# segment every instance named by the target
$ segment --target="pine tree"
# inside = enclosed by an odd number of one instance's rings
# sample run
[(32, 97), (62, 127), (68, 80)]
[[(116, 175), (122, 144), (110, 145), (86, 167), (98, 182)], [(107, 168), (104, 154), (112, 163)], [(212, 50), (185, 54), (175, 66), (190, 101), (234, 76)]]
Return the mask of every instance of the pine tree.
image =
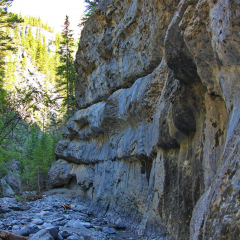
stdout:
[[(6, 0), (0, 0), (0, 87), (1, 89), (3, 79), (4, 77), (5, 61), (5, 57), (8, 51), (13, 51), (15, 50), (14, 46), (12, 42), (12, 39), (9, 33), (9, 28), (14, 28), (14, 24), (19, 23), (23, 21), (23, 19), (19, 18), (16, 14), (8, 13), (2, 10), (5, 8), (11, 5), (12, 1)], [(0, 91), (3, 93), (2, 89)], [(0, 104), (1, 106), (1, 101)]]
[(19, 119), (15, 112), (12, 110), (11, 105), (8, 94), (4, 86), (6, 75), (7, 74), (12, 80), (14, 77), (11, 71), (14, 71), (15, 66), (10, 60), (10, 64), (5, 64), (5, 60), (9, 52), (13, 52), (15, 50), (15, 46), (13, 44), (9, 29), (14, 28), (14, 24), (19, 23), (23, 21), (23, 19), (19, 18), (16, 14), (8, 13), (4, 11), (6, 6), (7, 7), (11, 5), (12, 1), (8, 0), (0, 0), (0, 117), (1, 115), (0, 122), (0, 145), (2, 144), (10, 133), (14, 126), (16, 126), (15, 123), (19, 121)]
[(55, 159), (54, 152), (56, 144), (59, 141), (60, 137), (56, 132), (48, 130), (43, 133), (38, 126), (34, 124), (31, 129), (31, 130), (28, 134), (27, 139), (25, 143), (24, 149), (20, 159), (21, 164), (22, 168), (22, 175), (21, 173), (23, 183), (25, 188), (37, 190), (40, 192), (44, 189), (46, 176), (50, 168), (52, 163)]
[(57, 74), (61, 77), (61, 78), (58, 83), (58, 88), (60, 92), (64, 95), (64, 100), (63, 104), (66, 105), (67, 109), (67, 115), (68, 119), (70, 118), (70, 114), (73, 114), (75, 104), (74, 93), (74, 85), (76, 73), (75, 72), (73, 61), (73, 56), (72, 56), (74, 44), (73, 32), (70, 28), (69, 16), (66, 16), (63, 27), (62, 35), (62, 39), (63, 39), (60, 43), (60, 49), (58, 52), (60, 55), (60, 60), (61, 64), (58, 68)]
[(82, 17), (81, 22), (79, 25), (80, 27), (84, 25), (85, 25), (85, 24), (89, 18), (93, 13), (95, 10), (97, 6), (101, 0), (84, 0), (85, 4), (86, 2), (86, 8), (84, 12), (86, 14)]

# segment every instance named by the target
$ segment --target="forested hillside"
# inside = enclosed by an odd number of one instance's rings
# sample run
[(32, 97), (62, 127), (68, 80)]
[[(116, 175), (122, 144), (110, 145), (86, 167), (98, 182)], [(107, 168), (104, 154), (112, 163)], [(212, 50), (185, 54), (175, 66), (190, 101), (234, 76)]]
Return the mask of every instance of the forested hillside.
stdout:
[[(0, 185), (2, 194), (9, 195), (13, 194), (17, 191), (26, 190), (35, 190), (42, 191), (45, 186), (45, 177), (52, 163), (55, 159), (54, 155), (54, 151), (56, 144), (61, 137), (61, 133), (62, 127), (66, 121), (74, 112), (74, 88), (75, 70), (73, 66), (73, 56), (76, 49), (76, 44), (77, 40), (73, 39), (68, 18), (66, 19), (62, 33), (55, 33), (51, 27), (41, 21), (41, 18), (36, 18), (29, 16), (18, 16), (11, 13), (7, 13), (3, 7), (0, 13), (1, 22), (0, 27), (1, 44), (0, 55), (0, 90), (1, 92), (0, 103), (0, 174), (1, 180)], [(4, 6), (2, 2), (0, 6)]]

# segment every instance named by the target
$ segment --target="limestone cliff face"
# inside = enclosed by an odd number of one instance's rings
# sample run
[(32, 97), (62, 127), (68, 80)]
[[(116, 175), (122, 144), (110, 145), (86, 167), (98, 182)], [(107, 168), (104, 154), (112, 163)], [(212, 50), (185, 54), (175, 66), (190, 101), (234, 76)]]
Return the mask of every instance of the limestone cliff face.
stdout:
[(161, 1), (155, 0), (103, 0), (84, 28), (80, 41), (75, 64), (78, 74), (76, 82), (76, 91), (78, 111), (69, 121), (63, 133), (65, 139), (59, 142), (55, 152), (59, 161), (55, 163), (49, 174), (51, 187), (67, 186), (79, 190), (81, 199), (90, 205), (95, 214), (104, 215), (114, 222), (130, 223), (140, 235), (148, 235), (162, 237), (166, 239), (238, 239), (240, 228), (240, 194), (240, 172), (239, 168), (240, 154), (240, 27), (240, 2), (227, 0), (210, 1), (204, 0)]

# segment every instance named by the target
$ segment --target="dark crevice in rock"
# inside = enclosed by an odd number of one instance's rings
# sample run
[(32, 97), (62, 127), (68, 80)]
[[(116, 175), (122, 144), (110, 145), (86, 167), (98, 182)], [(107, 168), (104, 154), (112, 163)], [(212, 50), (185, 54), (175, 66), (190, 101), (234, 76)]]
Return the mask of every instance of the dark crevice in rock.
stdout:
[(180, 51), (180, 53), (176, 56), (171, 57), (167, 59), (168, 64), (171, 69), (174, 70), (174, 77), (179, 80), (187, 84), (192, 84), (196, 82), (201, 82), (201, 80), (197, 72), (197, 68), (195, 63), (194, 62), (193, 58), (190, 57), (190, 54), (187, 49), (185, 45)]
[(110, 205), (110, 203), (109, 203), (106, 208), (106, 213), (107, 215)]
[(189, 106), (183, 106), (183, 108), (179, 109), (178, 106), (174, 105), (173, 106), (173, 118), (174, 124), (178, 130), (187, 136), (191, 133), (189, 132), (195, 132), (196, 130), (196, 123), (195, 119), (194, 114), (190, 108), (187, 107)]
[[(167, 231), (172, 233), (173, 238), (178, 240), (178, 236), (185, 236), (187, 239), (189, 235), (189, 226), (193, 210), (196, 203), (199, 199), (204, 190), (203, 174), (202, 163), (202, 159), (203, 155), (199, 156), (195, 156), (195, 152), (194, 152), (189, 145), (189, 150), (186, 158), (176, 157), (179, 155), (183, 154), (184, 149), (181, 147), (177, 149), (167, 150), (164, 151), (164, 167), (165, 171), (164, 190), (163, 194), (164, 198), (161, 198), (158, 207), (161, 218), (163, 222), (167, 227)], [(171, 218), (166, 217), (171, 215)], [(194, 137), (195, 136), (191, 136), (190, 139)]]
[(141, 172), (142, 174), (146, 174), (146, 177), (149, 184), (149, 180), (152, 167), (152, 161), (141, 161), (142, 166), (141, 168)]
[(67, 188), (72, 189), (77, 185), (77, 180), (76, 176), (72, 176), (69, 180), (68, 185), (67, 183)]

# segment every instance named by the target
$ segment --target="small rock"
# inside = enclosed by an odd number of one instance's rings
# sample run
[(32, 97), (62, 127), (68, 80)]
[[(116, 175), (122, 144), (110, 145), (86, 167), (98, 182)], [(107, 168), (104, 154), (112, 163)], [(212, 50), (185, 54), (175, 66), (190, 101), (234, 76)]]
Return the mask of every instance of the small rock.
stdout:
[(66, 227), (71, 227), (78, 228), (82, 230), (86, 230), (86, 227), (84, 227), (81, 221), (77, 220), (70, 220), (66, 225)]
[(44, 216), (48, 216), (52, 215), (52, 213), (48, 211), (42, 211), (36, 215), (38, 215), (38, 216), (43, 218)]
[(57, 222), (55, 222), (54, 225), (59, 227), (64, 226), (66, 225), (67, 221), (65, 220)]
[(54, 239), (46, 229), (43, 229), (41, 230), (29, 238), (29, 240), (54, 240)]
[(52, 224), (48, 223), (44, 223), (42, 226), (42, 228), (45, 228), (43, 229), (54, 227)]
[(39, 227), (38, 229), (37, 225), (33, 224), (29, 224), (29, 225), (24, 227), (21, 229), (20, 230), (18, 233), (18, 235), (23, 236), (29, 236), (30, 234), (34, 234), (38, 232), (39, 231)]
[(21, 229), (20, 230), (18, 233), (18, 235), (23, 236), (29, 236), (30, 235), (29, 232), (29, 228), (26, 226)]
[(66, 238), (72, 235), (73, 234), (65, 230), (64, 231), (60, 231), (61, 236), (64, 238)]
[(58, 235), (56, 239), (57, 240), (64, 240), (63, 236), (59, 233), (58, 234)]
[(32, 219), (31, 218), (27, 218), (26, 221), (27, 223), (31, 223)]
[(111, 234), (116, 234), (116, 230), (113, 228), (103, 227), (102, 230), (104, 233)]
[(51, 208), (55, 209), (59, 209), (61, 207), (57, 205), (53, 205), (53, 207)]
[(51, 235), (54, 239), (57, 238), (58, 234), (58, 228), (56, 227), (49, 227), (45, 229), (51, 234)]
[(14, 220), (9, 224), (13, 226), (14, 225), (20, 225), (21, 224), (18, 220)]
[(38, 225), (41, 225), (45, 222), (41, 219), (37, 218), (36, 219), (32, 219), (32, 221), (31, 222)]
[(81, 205), (76, 205), (78, 206), (74, 206), (71, 208), (75, 211), (78, 211), (83, 213), (87, 213), (88, 211), (89, 210), (85, 207)]
[(13, 225), (12, 228), (12, 232), (15, 233), (16, 233), (20, 230), (21, 226), (17, 225)]
[(91, 223), (87, 222), (80, 222), (84, 227), (89, 228), (93, 228), (94, 227)]
[(70, 236), (66, 239), (69, 240), (84, 240), (84, 237)]
[(122, 224), (116, 224), (115, 227), (115, 229), (119, 230), (123, 230), (126, 229), (126, 225)]

